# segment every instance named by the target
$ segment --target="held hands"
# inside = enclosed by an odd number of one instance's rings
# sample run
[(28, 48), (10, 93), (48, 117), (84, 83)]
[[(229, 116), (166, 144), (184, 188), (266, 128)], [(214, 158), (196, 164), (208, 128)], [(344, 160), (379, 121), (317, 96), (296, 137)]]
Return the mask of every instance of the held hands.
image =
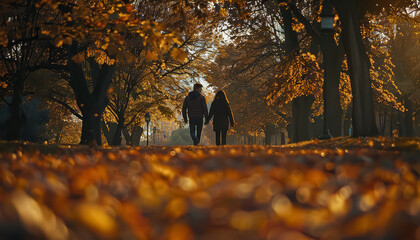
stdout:
[(187, 124), (188, 124), (188, 120), (186, 119), (184, 119), (184, 123)]

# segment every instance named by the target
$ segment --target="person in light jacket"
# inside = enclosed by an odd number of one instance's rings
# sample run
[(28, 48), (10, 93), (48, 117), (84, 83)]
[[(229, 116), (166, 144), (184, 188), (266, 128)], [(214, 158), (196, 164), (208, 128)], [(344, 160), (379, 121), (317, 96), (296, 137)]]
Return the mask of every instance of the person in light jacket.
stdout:
[(189, 93), (186, 97), (183, 104), (182, 111), (183, 118), (185, 123), (188, 123), (188, 117), (189, 119), (190, 134), (193, 141), (194, 145), (198, 145), (200, 142), (201, 134), (203, 126), (203, 117), (208, 118), (208, 111), (206, 102), (205, 98), (201, 93), (203, 86), (198, 83), (194, 85), (194, 90)]
[(210, 108), (210, 112), (208, 117), (206, 120), (206, 124), (210, 121), (212, 117), (214, 117), (213, 122), (213, 130), (215, 131), (216, 139), (216, 145), (226, 145), (226, 138), (227, 132), (229, 128), (229, 122), (231, 127), (235, 126), (234, 125), (234, 120), (232, 112), (224, 91), (220, 90), (216, 94)]

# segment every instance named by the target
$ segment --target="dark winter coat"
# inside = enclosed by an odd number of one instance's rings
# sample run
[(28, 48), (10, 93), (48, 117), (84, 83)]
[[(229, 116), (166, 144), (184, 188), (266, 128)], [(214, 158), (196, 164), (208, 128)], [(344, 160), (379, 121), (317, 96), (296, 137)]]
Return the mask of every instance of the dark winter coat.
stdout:
[(231, 109), (229, 103), (228, 103), (224, 101), (214, 100), (211, 105), (208, 121), (209, 120), (214, 116), (213, 125), (213, 130), (216, 131), (227, 131), (229, 127), (229, 121), (231, 126), (235, 125), (234, 124), (234, 120)]
[(188, 117), (208, 117), (208, 111), (206, 102), (205, 98), (200, 92), (196, 91), (191, 91), (185, 99), (183, 105), (182, 110), (183, 118), (187, 120), (187, 109), (188, 111)]

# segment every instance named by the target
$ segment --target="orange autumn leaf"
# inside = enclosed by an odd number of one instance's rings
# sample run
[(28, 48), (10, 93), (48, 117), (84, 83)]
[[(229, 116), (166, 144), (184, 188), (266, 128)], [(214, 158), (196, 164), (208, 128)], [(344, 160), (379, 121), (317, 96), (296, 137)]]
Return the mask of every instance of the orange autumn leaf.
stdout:
[(92, 231), (100, 236), (105, 237), (115, 237), (118, 232), (118, 227), (117, 223), (114, 218), (109, 215), (104, 207), (100, 205), (88, 203), (82, 203), (75, 207), (75, 213), (77, 220), (81, 222), (85, 226)]
[(169, 240), (190, 240), (194, 239), (194, 235), (190, 227), (187, 225), (180, 223), (174, 223), (166, 228), (165, 231), (165, 238)]

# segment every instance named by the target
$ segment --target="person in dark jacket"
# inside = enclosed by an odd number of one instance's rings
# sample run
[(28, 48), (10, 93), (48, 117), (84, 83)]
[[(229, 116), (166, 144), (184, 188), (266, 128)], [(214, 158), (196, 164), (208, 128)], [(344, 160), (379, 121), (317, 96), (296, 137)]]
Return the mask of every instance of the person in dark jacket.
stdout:
[[(188, 119), (189, 117), (189, 124), (191, 137), (193, 141), (194, 145), (198, 145), (200, 143), (200, 139), (203, 126), (203, 117), (208, 118), (208, 111), (206, 102), (205, 98), (201, 93), (203, 86), (198, 83), (194, 85), (194, 90), (188, 94), (184, 101), (182, 109), (183, 118), (185, 123), (188, 123)], [(188, 118), (187, 116), (187, 110), (188, 111)]]
[(230, 106), (225, 94), (224, 91), (220, 90), (216, 94), (214, 99), (211, 105), (210, 110), (209, 116), (206, 120), (206, 124), (210, 121), (212, 117), (214, 117), (213, 122), (213, 130), (215, 131), (216, 139), (216, 145), (220, 145), (220, 141), (224, 145), (226, 145), (226, 139), (227, 131), (229, 127), (229, 121), (232, 128), (234, 125), (234, 120)]

